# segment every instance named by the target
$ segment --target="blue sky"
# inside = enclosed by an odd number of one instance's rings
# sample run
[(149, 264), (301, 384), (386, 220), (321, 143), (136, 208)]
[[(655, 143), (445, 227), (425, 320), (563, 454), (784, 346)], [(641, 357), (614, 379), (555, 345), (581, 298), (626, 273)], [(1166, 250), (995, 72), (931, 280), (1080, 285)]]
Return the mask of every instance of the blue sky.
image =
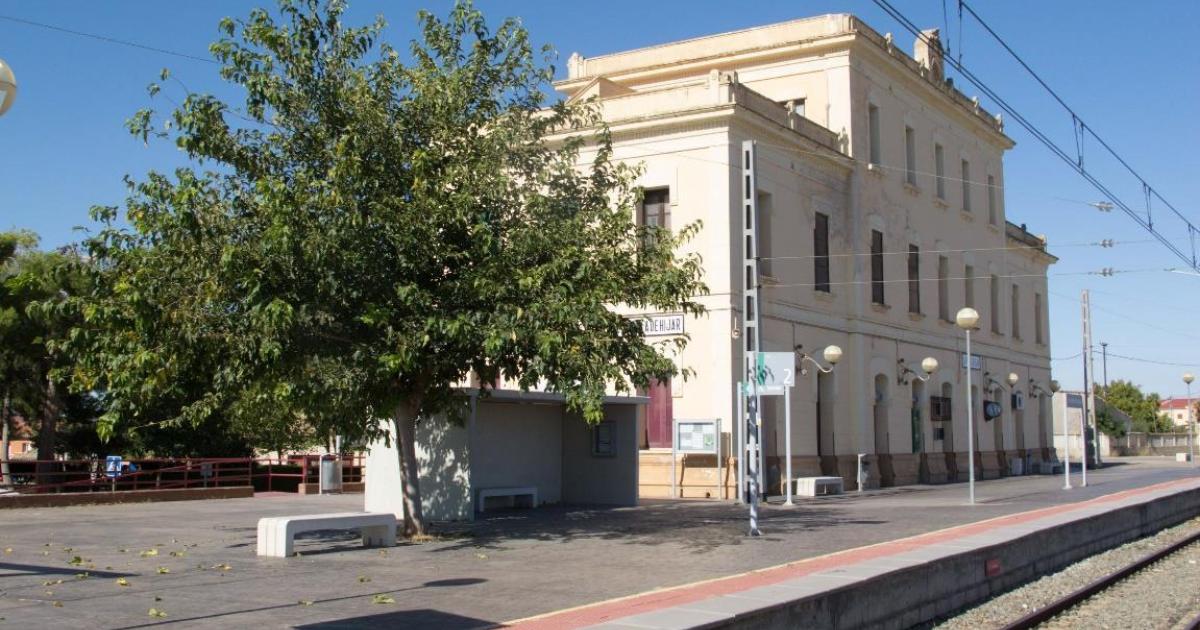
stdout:
[[(0, 20), (0, 54), (16, 71), (21, 91), (16, 105), (0, 122), (0, 228), (29, 228), (41, 234), (47, 247), (78, 240), (74, 227), (88, 225), (87, 210), (92, 204), (120, 204), (125, 194), (121, 178), (181, 164), (179, 153), (167, 143), (144, 145), (127, 134), (122, 123), (136, 110), (149, 104), (144, 88), (167, 66), (190, 90), (235, 98), (213, 65)], [(1195, 224), (1200, 225), (1197, 143), (1200, 139), (1200, 49), (1193, 44), (1200, 32), (1200, 3), (1185, 1), (1139, 3), (1105, 0), (976, 2), (972, 5), (1110, 145)], [(1082, 385), (1080, 359), (1065, 359), (1081, 351), (1079, 292), (1092, 290), (1094, 341), (1109, 343), (1108, 378), (1126, 378), (1165, 395), (1182, 395), (1181, 372), (1190, 368), (1132, 361), (1112, 355), (1199, 366), (1200, 329), (1191, 324), (1200, 305), (1200, 277), (1149, 270), (1112, 276), (1052, 275), (1050, 302), (1052, 357), (1057, 378), (1068, 388)], [(737, 3), (696, 0), (685, 2), (482, 0), (478, 3), (491, 19), (519, 15), (537, 43), (550, 43), (560, 52), (560, 68), (572, 51), (593, 55), (830, 12), (853, 12), (909, 50), (912, 37), (868, 0)], [(1120, 212), (1102, 214), (1081, 203), (1100, 199), (1099, 194), (1011, 120), (1006, 128), (1018, 145), (1006, 158), (1007, 218), (1049, 238), (1051, 251), (1062, 259), (1050, 273), (1162, 269), (1182, 264)], [(244, 16), (255, 3), (209, 0), (205, 2), (47, 0), (43, 2), (0, 0), (0, 14), (204, 57), (222, 16)], [(960, 32), (955, 0), (934, 0), (893, 1), (918, 26), (943, 28), (943, 38), (964, 64), (1066, 148), (1073, 147), (1071, 119), (967, 16)], [(383, 12), (389, 23), (386, 39), (401, 48), (416, 35), (415, 14), (419, 5), (443, 13), (451, 4), (442, 0), (418, 3), (353, 0), (347, 21), (360, 24)], [(1085, 146), (1085, 161), (1120, 197), (1141, 209), (1141, 185), (1092, 145)], [(1155, 222), (1190, 253), (1187, 235), (1168, 222), (1166, 209), (1155, 205)], [(1130, 241), (1110, 249), (1078, 244), (1103, 240)], [(957, 83), (969, 96), (977, 91), (960, 77)], [(164, 91), (179, 98), (183, 88), (169, 85)]]

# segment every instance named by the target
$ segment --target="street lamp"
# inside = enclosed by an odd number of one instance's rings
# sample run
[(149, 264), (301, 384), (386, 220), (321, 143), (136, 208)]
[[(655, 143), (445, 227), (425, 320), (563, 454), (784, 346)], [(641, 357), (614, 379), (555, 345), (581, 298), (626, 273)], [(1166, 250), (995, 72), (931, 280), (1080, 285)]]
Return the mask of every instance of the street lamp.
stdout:
[(833, 345), (829, 345), (823, 351), (822, 355), (826, 362), (830, 364), (830, 368), (825, 368), (815, 359), (801, 350), (802, 346), (797, 346), (796, 349), (800, 354), (800, 366), (802, 375), (807, 375), (807, 370), (804, 366), (804, 362), (808, 361), (822, 373), (830, 373), (835, 365), (839, 362), (843, 354), (842, 350), (839, 346)]
[[(841, 358), (843, 353), (840, 347), (833, 345), (828, 345), (823, 352), (823, 357), (829, 364), (828, 368), (823, 367), (818, 361), (812, 358), (801, 350), (802, 346), (796, 346), (795, 351), (800, 353), (800, 371), (803, 376), (808, 373), (804, 365), (805, 361), (811, 362), (820, 373), (830, 373)], [(790, 407), (787, 413), (788, 419), (785, 423), (785, 472), (786, 476), (785, 487), (785, 505), (793, 505), (792, 496), (792, 448), (790, 413)], [(790, 392), (785, 392), (785, 402), (790, 405)]]
[(970, 333), (975, 327), (979, 319), (979, 313), (972, 308), (966, 307), (958, 311), (956, 315), (956, 324), (965, 331), (966, 345), (965, 343), (967, 382), (966, 393), (968, 432), (969, 466), (969, 503), (974, 505), (975, 499), (974, 435), (973, 404), (971, 393), (971, 377), (972, 363), (970, 344)]
[(8, 111), (15, 99), (17, 91), (17, 85), (15, 77), (10, 67), (0, 58), (0, 116)]
[(1187, 386), (1187, 415), (1189, 439), (1189, 460), (1192, 466), (1196, 467), (1195, 458), (1195, 450), (1193, 430), (1192, 401), (1190, 390), (1190, 386), (1194, 379), (1193, 373), (1184, 373), (1183, 380)]

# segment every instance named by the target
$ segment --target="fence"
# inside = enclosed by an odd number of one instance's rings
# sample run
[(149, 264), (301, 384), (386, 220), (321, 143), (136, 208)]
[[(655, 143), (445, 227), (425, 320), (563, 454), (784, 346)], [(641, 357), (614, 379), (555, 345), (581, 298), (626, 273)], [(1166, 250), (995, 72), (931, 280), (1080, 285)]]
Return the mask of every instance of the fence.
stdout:
[[(256, 490), (297, 492), (302, 484), (318, 483), (320, 455), (294, 455), (283, 459), (265, 458), (203, 458), (126, 460), (121, 472), (111, 475), (106, 471), (104, 459), (62, 460), (14, 460), (10, 462), (11, 490), (21, 494), (84, 492), (110, 492), (140, 490), (243, 486), (253, 486)], [(364, 462), (361, 453), (341, 457), (343, 483), (354, 483), (363, 481)]]
[(1132, 432), (1115, 440), (1117, 452), (1122, 455), (1172, 455), (1187, 451), (1189, 446), (1189, 436), (1188, 432), (1162, 433), (1154, 433)]

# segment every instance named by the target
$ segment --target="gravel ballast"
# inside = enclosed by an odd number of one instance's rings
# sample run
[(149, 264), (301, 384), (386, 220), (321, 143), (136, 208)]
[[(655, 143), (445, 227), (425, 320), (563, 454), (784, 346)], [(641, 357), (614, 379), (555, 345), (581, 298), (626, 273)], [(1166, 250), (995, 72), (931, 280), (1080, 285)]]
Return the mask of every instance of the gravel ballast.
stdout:
[[(1182, 549), (1093, 597), (1083, 604), (1063, 613), (1041, 626), (1045, 628), (1182, 628), (1200, 612), (1200, 542)], [(1111, 573), (1200, 530), (1200, 519), (1193, 520), (1094, 556), (1008, 592), (928, 627), (950, 630), (971, 630), (1000, 627), (1053, 602)]]

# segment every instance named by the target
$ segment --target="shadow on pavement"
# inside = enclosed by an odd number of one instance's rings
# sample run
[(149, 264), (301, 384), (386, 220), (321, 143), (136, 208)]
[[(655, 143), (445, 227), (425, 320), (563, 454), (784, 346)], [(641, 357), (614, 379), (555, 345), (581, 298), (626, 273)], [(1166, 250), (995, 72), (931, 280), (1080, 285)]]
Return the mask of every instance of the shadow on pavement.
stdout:
[[(421, 609), (406, 611), (400, 611), (297, 626), (299, 628), (375, 628), (379, 627), (414, 628), (482, 628), (499, 626), (496, 622), (470, 618), (434, 610)], [(184, 622), (208, 622), (214, 624), (222, 623), (227, 627), (240, 627), (229, 621), (217, 622), (216, 619), (266, 611), (294, 608), (299, 605), (317, 606), (321, 604), (352, 600), (373, 601), (368, 598), (428, 588), (465, 587), (486, 583), (486, 578), (453, 578), (426, 582), (418, 586), (345, 596), (316, 599), (308, 602), (271, 605), (254, 608), (235, 610), (128, 626), (124, 626), (122, 630), (128, 630)]]
[(326, 630), (368, 628), (402, 628), (406, 630), (444, 628), (458, 630), (482, 628), (494, 628), (500, 625), (494, 622), (452, 614), (430, 609), (417, 609), (368, 615), (333, 621), (314, 623), (294, 626), (299, 629)]
[[(723, 546), (744, 544), (747, 515), (744, 507), (726, 503), (690, 501), (658, 501), (633, 508), (564, 506), (544, 506), (534, 510), (510, 510), (482, 515), (473, 523), (443, 523), (435, 525), (435, 534), (458, 535), (462, 540), (436, 548), (434, 553), (472, 548), (503, 549), (506, 542), (529, 540), (566, 543), (587, 539), (610, 540), (632, 545), (650, 545), (678, 544), (695, 553), (705, 553)], [(883, 525), (887, 520), (853, 518), (835, 507), (804, 505), (791, 508), (764, 506), (761, 515), (764, 526), (769, 525), (772, 535), (814, 531), (846, 524)]]
[(106, 578), (127, 577), (135, 575), (137, 573), (118, 572), (72, 567), (53, 567), (41, 565), (31, 565), (0, 562), (0, 578), (36, 575), (68, 575), (72, 576), (85, 573), (90, 577)]

